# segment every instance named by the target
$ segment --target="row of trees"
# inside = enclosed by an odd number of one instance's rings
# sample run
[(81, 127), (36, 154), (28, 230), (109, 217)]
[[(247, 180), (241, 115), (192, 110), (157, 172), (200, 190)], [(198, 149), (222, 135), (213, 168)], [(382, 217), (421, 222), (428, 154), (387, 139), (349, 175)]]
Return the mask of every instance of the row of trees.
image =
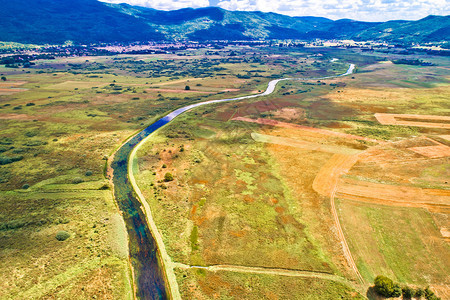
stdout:
[(413, 296), (419, 299), (423, 297), (427, 300), (440, 300), (428, 286), (424, 289), (419, 287), (415, 289), (409, 286), (405, 286), (401, 288), (399, 284), (394, 282), (389, 278), (385, 276), (380, 275), (375, 278), (375, 284), (374, 289), (376, 293), (387, 298), (393, 298), (403, 296), (404, 299), (411, 299)]

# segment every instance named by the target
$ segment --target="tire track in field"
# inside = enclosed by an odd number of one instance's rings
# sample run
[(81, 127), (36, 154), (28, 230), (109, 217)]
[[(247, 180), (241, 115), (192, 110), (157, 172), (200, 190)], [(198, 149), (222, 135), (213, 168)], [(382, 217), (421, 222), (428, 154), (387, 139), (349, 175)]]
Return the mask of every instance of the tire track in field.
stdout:
[(324, 196), (330, 197), (331, 210), (339, 239), (341, 243), (345, 258), (350, 267), (354, 272), (359, 281), (363, 284), (365, 284), (365, 282), (357, 267), (349, 247), (342, 229), (335, 205), (335, 197), (337, 189), (337, 185), (340, 177), (344, 174), (348, 172), (351, 168), (358, 160), (360, 153), (355, 155), (334, 154), (320, 170), (313, 182), (313, 189), (320, 194)]
[(224, 271), (244, 273), (258, 274), (269, 275), (282, 276), (293, 277), (316, 278), (338, 282), (349, 286), (357, 290), (358, 288), (355, 284), (343, 277), (330, 273), (313, 271), (282, 268), (258, 267), (251, 266), (233, 265), (224, 264), (205, 266), (189, 265), (181, 263), (173, 263), (173, 267), (181, 269), (201, 269), (213, 272)]

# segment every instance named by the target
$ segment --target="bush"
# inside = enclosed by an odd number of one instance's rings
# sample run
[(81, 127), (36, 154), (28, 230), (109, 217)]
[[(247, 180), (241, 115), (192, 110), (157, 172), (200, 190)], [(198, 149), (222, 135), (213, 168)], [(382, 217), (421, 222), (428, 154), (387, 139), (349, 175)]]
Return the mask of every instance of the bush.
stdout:
[(60, 231), (56, 234), (55, 238), (59, 241), (63, 241), (69, 238), (70, 236), (70, 234), (68, 232), (64, 231)]
[(28, 189), (30, 187), (29, 184), (24, 184), (22, 187), (22, 189)]
[(162, 168), (167, 168), (167, 166), (168, 165), (164, 164), (163, 163)]
[(19, 161), (23, 159), (23, 156), (16, 156), (12, 157), (4, 156), (0, 156), (0, 165), (4, 165), (9, 164), (14, 162)]
[(190, 86), (186, 85), (185, 88), (185, 90), (190, 90)]
[(164, 181), (169, 182), (169, 181), (173, 181), (174, 179), (173, 175), (170, 173), (166, 173), (164, 177)]
[(408, 286), (406, 286), (402, 288), (402, 295), (404, 299), (411, 299), (415, 294), (415, 290)]
[(436, 296), (432, 290), (428, 287), (426, 287), (424, 291), (424, 296), (426, 300), (440, 300), (440, 298)]
[(77, 177), (73, 179), (72, 182), (74, 184), (78, 184), (83, 182), (83, 179), (79, 177)]
[(424, 295), (424, 291), (423, 289), (419, 287), (420, 288), (417, 288), (415, 292), (415, 296), (419, 298), (423, 296)]
[(90, 171), (86, 171), (85, 176), (92, 176), (93, 174), (93, 172), (89, 170)]
[(375, 285), (374, 289), (378, 294), (388, 298), (393, 297), (398, 297), (402, 294), (402, 290), (400, 289), (399, 285), (394, 283), (390, 278), (380, 275), (375, 278)]
[(108, 183), (104, 183), (99, 189), (100, 190), (106, 190), (110, 189), (110, 187)]

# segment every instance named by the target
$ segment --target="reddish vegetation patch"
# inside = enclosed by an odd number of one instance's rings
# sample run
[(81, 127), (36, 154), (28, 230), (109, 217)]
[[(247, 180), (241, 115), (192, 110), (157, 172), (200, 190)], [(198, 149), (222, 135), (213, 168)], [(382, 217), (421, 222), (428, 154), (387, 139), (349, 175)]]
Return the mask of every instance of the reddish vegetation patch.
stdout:
[(275, 207), (275, 211), (280, 214), (284, 213), (285, 209), (285, 208), (278, 206), (279, 207)]
[(221, 120), (227, 121), (233, 116), (237, 117), (263, 113), (270, 111), (275, 111), (287, 106), (291, 106), (293, 104), (287, 101), (279, 100), (275, 101), (277, 102), (264, 100), (251, 103), (234, 103), (228, 105), (226, 110), (217, 114), (218, 118)]
[(277, 204), (279, 201), (277, 199), (273, 198), (270, 199), (270, 200), (272, 204)]
[(30, 120), (35, 119), (35, 116), (33, 116), (25, 114), (2, 114), (1, 116), (0, 114), (0, 119), (20, 120)]
[(0, 88), (0, 95), (7, 95), (19, 92), (26, 91), (29, 89), (19, 88)]
[(194, 93), (207, 94), (211, 94), (215, 92), (211, 92), (199, 91), (193, 90), (175, 89), (146, 89), (147, 92), (164, 92), (181, 93)]

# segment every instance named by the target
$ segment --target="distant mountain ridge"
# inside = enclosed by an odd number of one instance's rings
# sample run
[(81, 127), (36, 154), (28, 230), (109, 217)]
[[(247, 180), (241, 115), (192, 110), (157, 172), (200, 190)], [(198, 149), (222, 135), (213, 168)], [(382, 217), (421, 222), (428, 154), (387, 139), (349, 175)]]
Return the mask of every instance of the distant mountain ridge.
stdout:
[(398, 43), (412, 43), (448, 41), (450, 34), (450, 16), (429, 16), (417, 21), (364, 22), (345, 19), (335, 21), (321, 17), (294, 17), (273, 13), (238, 11), (229, 11), (215, 7), (193, 9), (189, 8), (171, 11), (163, 11), (125, 4), (109, 4), (93, 0), (73, 0), (69, 1), (55, 0), (0, 0), (0, 41), (43, 44), (48, 43), (62, 43), (69, 40), (79, 43), (152, 41), (167, 40), (249, 40), (272, 39), (298, 39), (309, 40), (318, 38), (330, 39), (380, 40)]

